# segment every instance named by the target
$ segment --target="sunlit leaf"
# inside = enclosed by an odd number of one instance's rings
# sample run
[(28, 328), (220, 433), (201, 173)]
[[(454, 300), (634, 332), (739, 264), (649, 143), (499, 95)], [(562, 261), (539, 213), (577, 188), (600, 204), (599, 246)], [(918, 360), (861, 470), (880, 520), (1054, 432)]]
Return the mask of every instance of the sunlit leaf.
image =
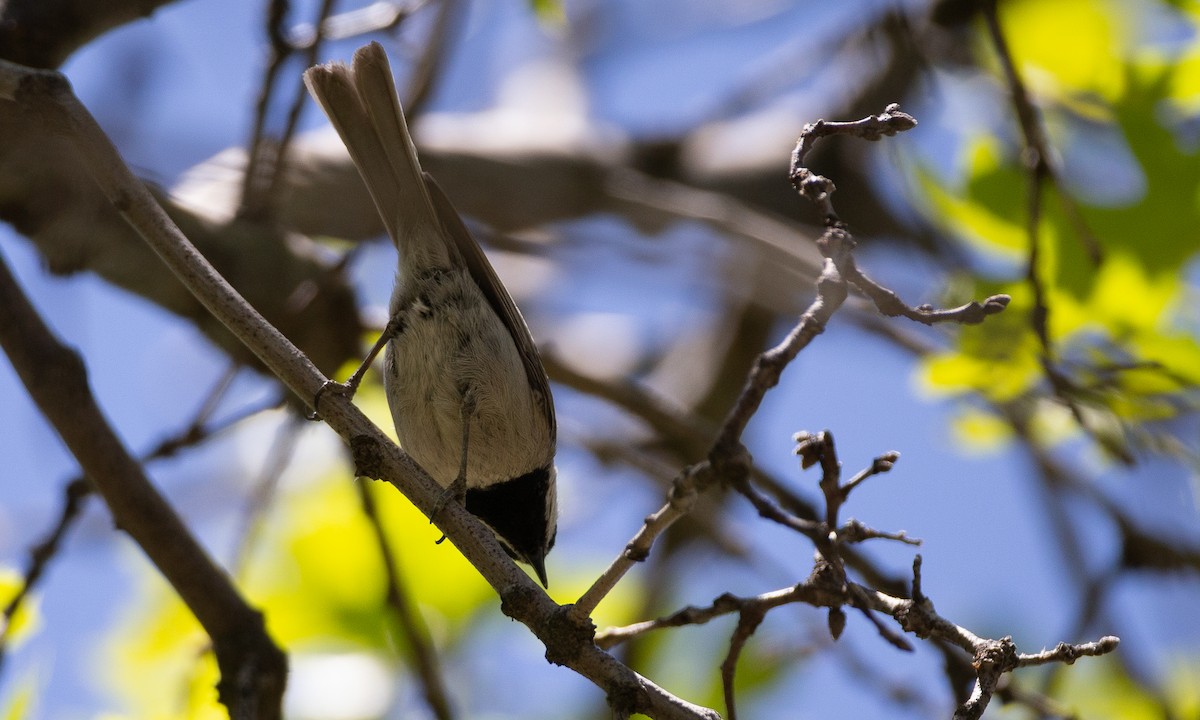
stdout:
[(0, 707), (0, 720), (24, 720), (35, 717), (36, 695), (37, 684), (36, 679), (32, 674), (28, 674), (15, 684), (11, 678), (7, 679), (10, 687), (7, 700)]
[(1041, 95), (1062, 97), (1074, 94), (1093, 94), (1109, 101), (1120, 96), (1124, 89), (1123, 57), (1127, 41), (1128, 26), (1120, 21), (1115, 5), (1103, 0), (1016, 0), (999, 4), (1001, 24), (1013, 55), (1028, 83)]
[(983, 453), (999, 450), (1012, 436), (1012, 431), (1007, 422), (993, 414), (967, 406), (958, 412), (952, 422), (952, 427), (957, 445), (965, 450)]
[[(922, 173), (918, 175), (926, 201), (930, 204), (930, 219), (937, 223), (947, 231), (975, 244), (982, 249), (998, 253), (1015, 260), (1028, 251), (1027, 231), (1010, 209), (1001, 211), (988, 207), (972, 198), (970, 194), (958, 194), (943, 187), (929, 174)], [(985, 135), (971, 140), (966, 156), (966, 173), (969, 178), (985, 177), (999, 170), (1000, 163), (995, 143)], [(1019, 185), (1022, 177), (1009, 171), (1010, 181)]]
[[(1200, 662), (1197, 658), (1181, 659), (1173, 664), (1173, 671), (1162, 679), (1161, 688), (1164, 692), (1161, 698), (1139, 685), (1126, 674), (1118, 661), (1106, 657), (1093, 659), (1072, 665), (1069, 672), (1061, 673), (1061, 700), (1079, 716), (1100, 720), (1147, 720), (1165, 717), (1194, 717), (1200, 706), (1200, 697), (1195, 680), (1200, 669)], [(1163, 700), (1168, 705), (1164, 708), (1160, 704)]]
[(1097, 321), (1120, 330), (1131, 328), (1154, 328), (1162, 323), (1164, 313), (1180, 292), (1182, 283), (1178, 275), (1159, 274), (1154, 277), (1149, 276), (1144, 267), (1127, 251), (1110, 253), (1098, 271), (1089, 308)]
[(217, 703), (215, 661), (211, 656), (209, 639), (191, 613), (160, 577), (147, 570), (139, 598), (112, 627), (108, 637), (96, 651), (92, 660), (97, 674), (122, 702), (132, 717), (219, 719), (228, 715)]
[[(17, 647), (29, 637), (36, 633), (40, 629), (41, 622), (36, 594), (26, 597), (11, 620), (11, 625), (8, 629), (9, 633), (8, 641), (10, 650)], [(19, 572), (13, 569), (0, 567), (0, 607), (6, 606), (24, 586), (24, 576)]]
[(561, 26), (565, 20), (565, 9), (563, 4), (563, 0), (530, 0), (530, 5), (541, 23), (553, 26)]

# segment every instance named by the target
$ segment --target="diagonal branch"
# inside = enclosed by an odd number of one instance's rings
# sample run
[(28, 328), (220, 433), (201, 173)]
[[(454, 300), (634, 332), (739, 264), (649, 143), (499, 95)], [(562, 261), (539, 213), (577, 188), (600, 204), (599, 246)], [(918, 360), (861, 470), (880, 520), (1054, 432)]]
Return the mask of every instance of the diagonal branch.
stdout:
[(13, 627), (12, 621), (31, 593), (39, 583), (49, 563), (57, 554), (68, 529), (72, 526), (82, 510), (85, 502), (92, 490), (84, 479), (78, 478), (67, 484), (64, 493), (65, 499), (57, 522), (52, 530), (30, 550), (28, 563), (23, 574), (21, 587), (5, 606), (0, 621), (0, 672), (3, 668), (8, 644)]
[(363, 479), (359, 478), (355, 482), (363, 511), (372, 529), (384, 568), (386, 580), (386, 602), (403, 632), (410, 662), (420, 681), (427, 704), (437, 720), (451, 720), (454, 716), (449, 699), (449, 693), (442, 673), (437, 651), (423, 617), (413, 602), (397, 566), (397, 560), (378, 513), (371, 489)]
[[(60, 74), (0, 62), (0, 97), (32, 107), (72, 140), (80, 158), (110, 201), (206, 308), (261, 360), (281, 382), (310, 405), (327, 379), (302, 353), (246, 303), (191, 244), (128, 169), (113, 146)], [(616, 713), (635, 711), (666, 720), (720, 717), (714, 711), (683, 701), (641, 676), (592, 644), (593, 627), (551, 600), (506, 554), (491, 531), (459, 504), (450, 502), (440, 509), (434, 522), (500, 595), (502, 612), (526, 625), (547, 646), (546, 660), (569, 667), (604, 690)], [(346, 398), (335, 395), (322, 402), (322, 419), (350, 444), (360, 475), (385, 478), (428, 516), (432, 514), (443, 489)], [(198, 598), (184, 597), (195, 613), (205, 615), (216, 599), (206, 595)], [(257, 667), (244, 668), (236, 677), (257, 679)], [(169, 541), (154, 547), (155, 552), (174, 552)], [(223, 683), (234, 682), (227, 665), (222, 664)], [(213, 639), (219, 651), (223, 637)], [(178, 572), (168, 565), (162, 572)], [(126, 501), (117, 488), (117, 500)]]
[[(4, 608), (0, 622), (0, 671), (3, 667), (6, 648), (12, 628), (11, 621), (20, 607), (39, 583), (50, 561), (57, 555), (64, 537), (79, 515), (87, 498), (94, 490), (83, 476), (69, 482), (65, 487), (63, 507), (54, 528), (29, 552), (29, 562), (23, 575), (22, 586)], [(264, 407), (251, 407), (217, 425), (206, 425), (233, 376), (233, 371), (224, 375), (207, 397), (193, 419), (185, 428), (171, 436), (163, 439), (140, 459), (143, 464), (175, 455), (183, 448), (198, 445), (214, 435), (262, 411)]]
[(1093, 264), (1098, 265), (1103, 261), (1102, 248), (1083, 221), (1082, 216), (1070, 195), (1064, 191), (1056, 170), (1050, 161), (1051, 151), (1036, 109), (1017, 68), (1000, 25), (996, 0), (983, 3), (983, 14), (989, 37), (997, 53), (1014, 106), (1024, 143), (1023, 156), (1029, 172), (1027, 194), (1026, 233), (1029, 245), (1025, 271), (1025, 278), (1032, 294), (1031, 327), (1041, 347), (1040, 360), (1046, 377), (1055, 396), (1066, 405), (1080, 428), (1125, 465), (1132, 465), (1135, 459), (1124, 445), (1102, 433), (1098, 433), (1077, 399), (1079, 387), (1059, 366), (1050, 332), (1050, 312), (1046, 282), (1040, 275), (1042, 238), (1040, 231), (1046, 185), (1055, 188), (1076, 227), (1076, 232)]
[(22, 291), (6, 265), (0, 261), (0, 343), (35, 403), (63, 440), (110, 509), (116, 525), (133, 538), (188, 605), (213, 642), (222, 677), (218, 687), (220, 698), (234, 717), (279, 719), (286, 678), (286, 657), (266, 634), (262, 616), (247, 604), (224, 571), (216, 565), (147, 478), (142, 467), (122, 443), (92, 396), (82, 359), (53, 336)]

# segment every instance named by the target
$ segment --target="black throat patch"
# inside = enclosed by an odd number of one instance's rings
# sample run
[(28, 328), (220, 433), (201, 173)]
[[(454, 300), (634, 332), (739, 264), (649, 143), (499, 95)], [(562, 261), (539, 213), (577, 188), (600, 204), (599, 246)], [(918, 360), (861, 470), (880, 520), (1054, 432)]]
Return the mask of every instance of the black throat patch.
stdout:
[(497, 534), (508, 553), (516, 560), (527, 562), (532, 558), (541, 558), (553, 545), (553, 537), (547, 542), (548, 524), (552, 521), (547, 517), (546, 496), (549, 490), (550, 477), (549, 468), (539, 468), (517, 478), (482, 488), (469, 488), (466, 494), (466, 509), (485, 523)]

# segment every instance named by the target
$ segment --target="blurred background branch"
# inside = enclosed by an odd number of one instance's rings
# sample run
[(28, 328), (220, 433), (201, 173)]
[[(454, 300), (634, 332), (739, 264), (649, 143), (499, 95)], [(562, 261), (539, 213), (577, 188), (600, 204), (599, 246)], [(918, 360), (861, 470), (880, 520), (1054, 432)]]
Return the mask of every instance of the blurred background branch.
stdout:
[[(61, 67), (175, 220), (228, 279), (328, 375), (354, 359), (383, 321), (393, 262), (374, 211), (340, 145), (297, 100), (299, 71), (382, 34), (398, 62), (423, 160), (484, 242), (543, 346), (562, 418), (563, 522), (551, 569), (557, 601), (576, 599), (662, 498), (670, 478), (704, 455), (762, 349), (776, 345), (814, 300), (824, 216), (796, 200), (785, 157), (806, 121), (863, 117), (897, 101), (922, 124), (883, 144), (832, 141), (813, 150), (811, 169), (836, 183), (837, 210), (872, 281), (902, 297), (910, 313), (1008, 295), (1007, 309), (977, 327), (927, 327), (881, 319), (870, 296), (855, 292), (744, 429), (756, 505), (722, 489), (702, 495), (596, 612), (601, 625), (626, 626), (731, 592), (743, 598), (793, 584), (811, 568), (811, 541), (756, 519), (768, 500), (800, 525), (823, 520), (825, 496), (796, 482), (785, 442), (798, 427), (836, 427), (840, 449), (860, 458), (894, 446), (905, 463), (855, 491), (856, 515), (923, 538), (927, 591), (946, 615), (1028, 647), (1121, 635), (1121, 651), (1077, 666), (1020, 669), (997, 684), (993, 702), (1020, 703), (1032, 713), (1122, 717), (1116, 697), (1156, 716), (1187, 716), (1200, 642), (1192, 607), (1199, 596), (1198, 432), (1196, 99), (1197, 11), (1179, 4), (949, 0), (882, 4), (572, 2), (145, 3), (10, 0), (0, 7), (0, 58), (36, 67)], [(465, 714), (537, 715), (526, 702), (554, 686), (554, 705), (575, 716), (608, 716), (601, 701), (562, 682), (520, 635), (491, 620), (488, 591), (412, 510), (383, 492), (368, 522), (343, 453), (326, 435), (282, 410), (263, 412), (155, 467), (164, 488), (207, 547), (238, 547), (239, 580), (293, 656), (292, 717), (328, 717), (320, 698), (347, 693), (358, 699), (351, 717), (436, 716), (426, 685), (397, 686), (422, 640), (387, 634), (387, 597), (407, 587), (445, 674), (449, 705)], [(223, 408), (271, 406), (280, 390), (149, 254), (84, 177), (63, 138), (12, 102), (0, 106), (0, 216), (10, 227), (0, 246), (47, 319), (79, 345), (94, 385), (132, 447), (152, 447), (234, 365)], [(58, 698), (135, 715), (184, 715), (211, 706), (211, 657), (162, 589), (112, 559), (111, 529), (86, 505), (11, 622), (0, 709), (20, 718), (21, 698)], [(733, 686), (742, 715), (788, 717), (802, 698), (812, 713), (929, 718), (968, 701), (976, 673), (961, 651), (944, 643), (898, 658), (855, 613), (832, 646), (832, 616), (788, 606), (769, 613), (739, 654)], [(700, 629), (638, 636), (613, 649), (623, 661), (688, 697), (721, 703), (720, 662), (735, 628), (719, 618)], [(68, 483), (0, 482), (0, 601), (19, 596), (29, 551), (59, 519)], [(6, 402), (1, 450), (17, 478), (75, 476), (34, 412)], [(909, 594), (908, 553), (898, 542), (840, 548), (849, 579), (898, 598)], [(140, 620), (96, 619), (76, 587), (117, 583)], [(45, 656), (91, 631), (107, 673), (81, 669), (87, 657), (40, 672)], [(1031, 158), (1053, 173), (1030, 214)], [(392, 562), (375, 557), (378, 528), (389, 531)], [(382, 394), (365, 387), (362, 407), (380, 413)], [(333, 687), (340, 691), (299, 695), (294, 687)]]

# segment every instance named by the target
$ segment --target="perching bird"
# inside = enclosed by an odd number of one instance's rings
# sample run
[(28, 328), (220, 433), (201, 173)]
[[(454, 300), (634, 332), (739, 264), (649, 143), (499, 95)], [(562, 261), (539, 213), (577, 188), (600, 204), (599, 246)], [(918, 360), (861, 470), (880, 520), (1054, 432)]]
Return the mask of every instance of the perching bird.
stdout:
[(305, 82), (346, 145), (400, 254), (387, 329), (361, 369), (346, 383), (352, 392), (381, 346), (385, 345), (385, 387), (400, 445), (446, 490), (441, 502), (456, 498), (492, 529), (511, 557), (531, 565), (544, 586), (547, 582), (544, 561), (555, 541), (557, 518), (555, 454), (556, 421), (549, 383), (538, 352), (519, 310), (442, 190), (421, 169), (396, 91), (384, 48), (374, 42), (356, 51), (351, 68), (340, 62), (317, 66), (305, 72)]

